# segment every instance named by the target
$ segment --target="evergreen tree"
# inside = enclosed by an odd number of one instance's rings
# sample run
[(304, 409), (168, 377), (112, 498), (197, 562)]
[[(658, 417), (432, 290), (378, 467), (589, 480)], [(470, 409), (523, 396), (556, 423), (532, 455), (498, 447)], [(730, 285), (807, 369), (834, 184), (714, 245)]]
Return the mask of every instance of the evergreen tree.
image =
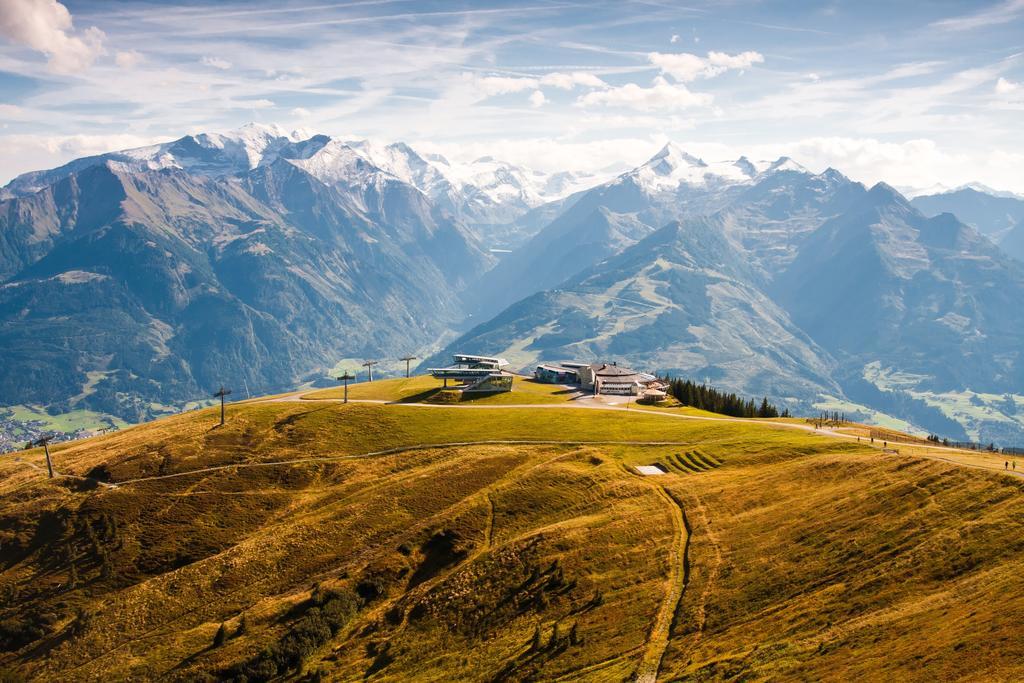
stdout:
[(778, 417), (779, 413), (776, 407), (768, 402), (766, 396), (759, 406), (754, 399), (745, 400), (734, 393), (725, 393), (704, 384), (699, 385), (690, 380), (684, 380), (677, 378), (665, 378), (670, 394), (684, 405), (735, 417)]
[(220, 647), (226, 641), (227, 635), (225, 624), (221, 623), (219, 628), (215, 635), (213, 642), (213, 647)]
[(549, 649), (553, 649), (557, 648), (560, 639), (559, 628), (558, 622), (555, 622), (549, 643)]

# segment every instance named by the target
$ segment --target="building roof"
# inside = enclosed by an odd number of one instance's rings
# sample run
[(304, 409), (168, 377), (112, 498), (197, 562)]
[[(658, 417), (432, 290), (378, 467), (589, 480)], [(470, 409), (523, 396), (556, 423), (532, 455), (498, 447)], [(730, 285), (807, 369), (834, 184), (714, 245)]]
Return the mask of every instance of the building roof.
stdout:
[(473, 362), (488, 363), (492, 363), (500, 367), (508, 366), (508, 361), (502, 358), (482, 356), (470, 354), (457, 353), (453, 355), (456, 363)]
[(567, 367), (561, 365), (542, 363), (543, 364), (538, 364), (537, 368), (554, 372), (565, 373), (574, 373), (576, 369)]
[(629, 376), (639, 376), (639, 373), (629, 368), (619, 366), (605, 363), (600, 363), (589, 366), (593, 369), (595, 376), (602, 377), (616, 377), (623, 378)]

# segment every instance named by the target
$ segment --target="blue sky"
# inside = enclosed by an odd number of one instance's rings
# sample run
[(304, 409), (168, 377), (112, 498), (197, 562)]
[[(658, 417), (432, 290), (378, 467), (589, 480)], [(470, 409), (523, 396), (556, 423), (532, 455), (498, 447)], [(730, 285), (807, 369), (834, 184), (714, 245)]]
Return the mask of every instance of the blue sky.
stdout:
[(641, 163), (668, 139), (705, 158), (791, 156), (817, 171), (831, 165), (866, 183), (882, 179), (899, 186), (959, 185), (973, 180), (1024, 194), (1024, 0), (900, 2), (587, 2), (528, 0), (518, 3), (407, 2), (398, 0), (192, 3), (0, 0), (0, 180), (87, 154), (175, 138), (189, 132), (230, 130), (252, 120), (335, 135), (407, 141), (419, 148), (465, 159), (487, 154), (547, 170), (590, 170)]

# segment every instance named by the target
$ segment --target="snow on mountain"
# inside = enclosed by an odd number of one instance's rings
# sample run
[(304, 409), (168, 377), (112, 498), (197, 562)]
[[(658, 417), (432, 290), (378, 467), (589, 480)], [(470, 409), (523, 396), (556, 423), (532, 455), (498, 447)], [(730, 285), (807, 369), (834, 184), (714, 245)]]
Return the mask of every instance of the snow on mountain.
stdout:
[(427, 160), (406, 144), (401, 142), (389, 144), (384, 144), (369, 140), (351, 140), (344, 143), (356, 153), (378, 168), (419, 189), (430, 198), (436, 198), (451, 192), (452, 187), (448, 180), (435, 164)]
[(369, 161), (366, 155), (357, 150), (347, 143), (331, 139), (313, 153), (306, 157), (285, 159), (290, 163), (305, 171), (327, 185), (345, 184), (351, 186), (363, 188), (374, 185), (385, 179), (401, 179)]
[(497, 207), (506, 206), (526, 210), (563, 198), (596, 185), (605, 180), (607, 176), (575, 171), (564, 171), (550, 173), (524, 168), (486, 155), (467, 163), (453, 162), (439, 155), (433, 155), (431, 160), (452, 185), (479, 202)]
[(914, 187), (904, 186), (896, 188), (908, 199), (915, 199), (922, 197), (957, 193), (966, 190), (971, 190), (994, 197), (1016, 199), (1024, 199), (1024, 195), (1015, 193), (1010, 191), (998, 190), (979, 182), (971, 182), (954, 187), (939, 183), (924, 187)]
[(81, 158), (54, 169), (27, 173), (17, 177), (5, 188), (10, 196), (21, 196), (32, 194), (90, 166), (105, 164), (117, 171), (133, 172), (171, 168), (180, 168), (197, 175), (223, 176), (244, 172), (273, 161), (281, 154), (300, 154), (303, 143), (323, 144), (316, 136), (310, 137), (303, 131), (286, 131), (280, 127), (252, 123), (228, 133), (204, 133), (185, 136), (175, 141)]
[(632, 182), (645, 191), (652, 194), (678, 191), (681, 187), (709, 189), (718, 186), (753, 184), (758, 179), (770, 173), (791, 171), (805, 174), (810, 172), (788, 157), (782, 157), (774, 161), (753, 161), (744, 156), (736, 160), (706, 161), (690, 154), (673, 143), (668, 143), (647, 162), (636, 168), (619, 176), (618, 182)]
[(477, 226), (510, 224), (529, 210), (595, 185), (605, 177), (569, 171), (551, 174), (530, 170), (486, 156), (469, 163), (454, 163), (438, 154), (421, 155), (404, 142), (388, 143), (371, 140), (333, 138), (303, 130), (287, 131), (279, 126), (252, 123), (227, 133), (197, 133), (169, 142), (82, 158), (60, 167), (21, 175), (0, 191), (0, 197), (9, 198), (34, 193), (88, 167), (104, 164), (117, 171), (138, 172), (177, 168), (194, 175), (217, 177), (243, 174), (282, 159), (306, 171), (325, 184), (365, 188), (396, 180), (418, 189), (438, 207), (466, 223)]

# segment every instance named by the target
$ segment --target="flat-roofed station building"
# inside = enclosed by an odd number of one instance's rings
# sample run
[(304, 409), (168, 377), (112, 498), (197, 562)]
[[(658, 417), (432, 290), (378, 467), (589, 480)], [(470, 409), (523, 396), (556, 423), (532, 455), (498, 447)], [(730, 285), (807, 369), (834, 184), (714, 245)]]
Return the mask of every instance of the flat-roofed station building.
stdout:
[(443, 381), (446, 388), (450, 380), (456, 382), (455, 388), (464, 392), (511, 392), (514, 375), (504, 370), (508, 363), (505, 359), (467, 354), (454, 354), (452, 365), (442, 368), (433, 368), (429, 370), (432, 376)]

